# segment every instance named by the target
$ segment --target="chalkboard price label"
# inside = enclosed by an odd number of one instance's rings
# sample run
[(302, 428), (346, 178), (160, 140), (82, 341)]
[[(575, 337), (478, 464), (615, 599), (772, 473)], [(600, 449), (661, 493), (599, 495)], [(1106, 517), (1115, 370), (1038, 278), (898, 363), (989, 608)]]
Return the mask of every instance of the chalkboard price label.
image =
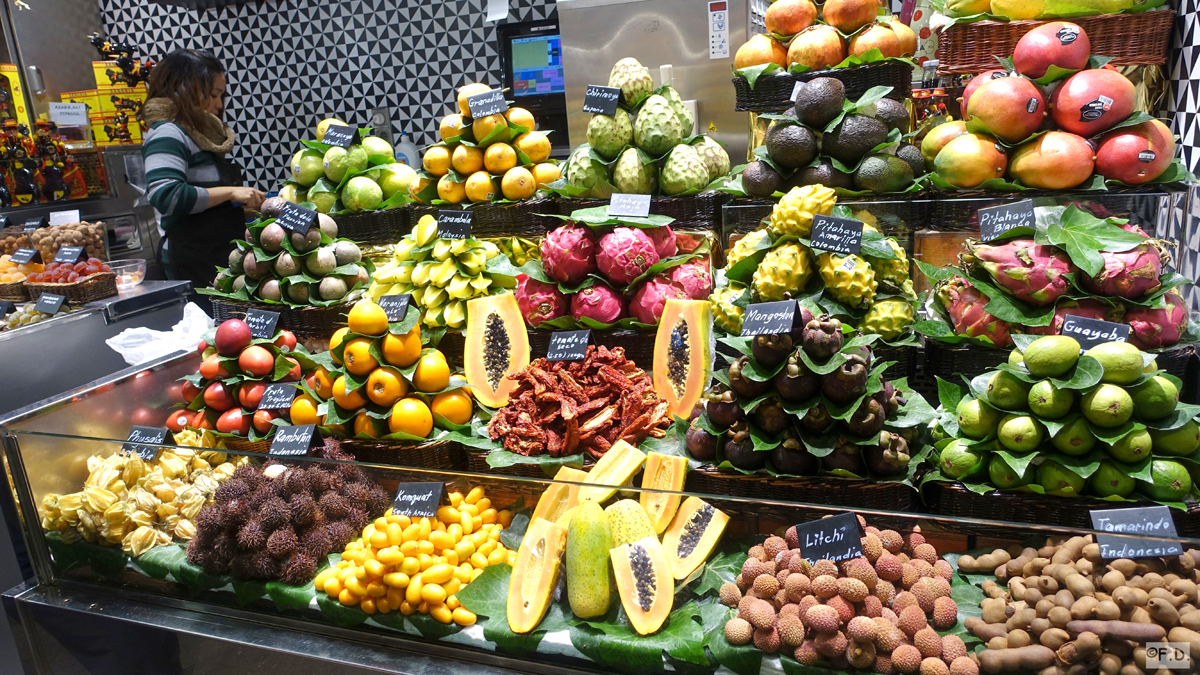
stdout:
[(411, 299), (409, 294), (382, 295), (379, 300), (380, 307), (385, 311), (388, 321), (392, 323), (401, 321), (405, 318)]
[(29, 234), (40, 228), (48, 226), (48, 220), (45, 216), (39, 219), (32, 219), (26, 220), (23, 227), (23, 231), (25, 234)]
[(142, 459), (148, 461), (154, 460), (160, 448), (142, 444), (163, 444), (169, 432), (167, 428), (139, 426), (135, 425), (131, 430), (126, 442), (122, 446), (123, 452), (135, 453)]
[(348, 147), (358, 141), (360, 135), (357, 127), (338, 125), (330, 125), (326, 130), (324, 135), (321, 140), (325, 144), (344, 148)]
[(469, 238), (473, 219), (473, 212), (462, 210), (438, 210), (438, 237), (457, 240)]
[(53, 316), (58, 313), (61, 309), (65, 300), (65, 296), (56, 294), (42, 293), (34, 307), (35, 311)]
[(1127, 342), (1131, 331), (1131, 325), (1105, 321), (1082, 316), (1066, 315), (1060, 333), (1064, 336), (1072, 337), (1080, 344), (1082, 352), (1100, 344), (1110, 342)]
[(86, 258), (85, 249), (81, 246), (61, 246), (54, 257), (53, 262), (58, 263), (73, 264), (78, 262), (82, 259)]
[(650, 195), (615, 193), (611, 195), (606, 214), (611, 217), (631, 217), (644, 218), (648, 216), (651, 202)]
[(813, 219), (810, 240), (812, 248), (844, 255), (856, 254), (860, 251), (863, 232), (863, 225), (862, 221), (817, 214)]
[(260, 410), (280, 410), (290, 408), (298, 390), (294, 384), (288, 383), (274, 383), (266, 386), (264, 390), (257, 409)]
[(583, 106), (583, 112), (602, 115), (613, 116), (617, 110), (621, 89), (617, 87), (612, 87), (597, 85), (588, 85)]
[(305, 455), (312, 444), (316, 425), (312, 424), (281, 427), (277, 429), (269, 450), (269, 455), (290, 456), (298, 456)]
[(10, 262), (14, 264), (25, 264), (31, 262), (38, 263), (42, 262), (41, 256), (39, 250), (28, 248), (18, 248), (10, 257)]
[(12, 301), (0, 301), (0, 318), (6, 316), (14, 311), (15, 307)]
[(287, 203), (276, 220), (280, 226), (288, 230), (304, 235), (316, 224), (318, 216), (316, 211), (291, 203)]
[(800, 550), (803, 557), (811, 563), (826, 559), (836, 562), (862, 556), (861, 539), (862, 535), (857, 516), (853, 513), (845, 513), (795, 525)]
[[(1136, 508), (1093, 510), (1089, 512), (1094, 530), (1109, 533), (1123, 533), (1137, 536), (1122, 536), (1118, 534), (1101, 534), (1096, 537), (1102, 559), (1109, 559), (1175, 556), (1183, 553), (1169, 508), (1165, 506), (1150, 506)], [(1168, 538), (1164, 539), (1146, 538), (1155, 535)]]
[(259, 309), (249, 309), (246, 314), (245, 321), (250, 328), (252, 337), (257, 338), (268, 339), (273, 337), (280, 317), (280, 313)]
[(792, 330), (797, 303), (794, 299), (772, 302), (751, 304), (747, 306), (744, 317), (741, 336), (746, 337), (788, 333)]
[(417, 483), (400, 483), (393, 501), (392, 514), (410, 517), (432, 517), (436, 516), (444, 488), (444, 483), (438, 482), (421, 482)]
[(547, 361), (570, 361), (581, 360), (585, 357), (588, 344), (590, 340), (590, 329), (570, 331), (557, 331), (551, 334), (547, 357)]
[(1007, 232), (1018, 227), (1034, 228), (1036, 224), (1033, 202), (1029, 199), (993, 207), (978, 209), (978, 219), (980, 230), (981, 240), (985, 242), (993, 241)]
[(469, 96), (467, 100), (471, 118), (477, 120), (487, 116), (505, 112), (509, 109), (502, 90), (493, 89), (482, 93)]

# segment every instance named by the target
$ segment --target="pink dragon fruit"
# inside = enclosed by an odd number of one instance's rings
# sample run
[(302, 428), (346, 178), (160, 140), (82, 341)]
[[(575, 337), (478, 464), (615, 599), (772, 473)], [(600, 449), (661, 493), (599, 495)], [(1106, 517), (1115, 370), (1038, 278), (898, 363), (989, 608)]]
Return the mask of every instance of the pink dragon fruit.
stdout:
[(985, 311), (988, 299), (962, 277), (957, 276), (939, 284), (936, 291), (938, 299), (950, 315), (957, 334), (973, 337), (986, 337), (997, 347), (1003, 348), (1012, 345), (1008, 324)]
[(1011, 239), (997, 246), (968, 241), (966, 251), (960, 256), (964, 263), (980, 266), (999, 284), (1019, 299), (1040, 306), (1045, 306), (1053, 303), (1068, 290), (1070, 285), (1065, 275), (1076, 270), (1066, 255), (1053, 247), (1036, 244), (1033, 239)]
[(566, 315), (568, 308), (568, 299), (558, 288), (556, 284), (543, 283), (525, 275), (518, 275), (518, 284), (515, 290), (515, 296), (522, 314), (530, 326), (535, 327), (544, 321), (550, 320)]
[(657, 275), (641, 284), (634, 293), (630, 301), (629, 310), (632, 316), (640, 323), (652, 325), (657, 324), (664, 310), (666, 301), (673, 298), (680, 299), (691, 299), (684, 287), (672, 281), (664, 275)]
[(546, 234), (541, 244), (541, 251), (543, 268), (549, 277), (561, 283), (574, 286), (582, 282), (587, 275), (597, 269), (595, 236), (588, 227), (572, 223), (568, 223)]
[(596, 260), (600, 271), (604, 276), (617, 285), (626, 285), (644, 273), (660, 259), (652, 239), (640, 229), (627, 227), (618, 227), (601, 237)]
[(1143, 350), (1172, 346), (1179, 342), (1186, 330), (1188, 322), (1188, 309), (1184, 300), (1176, 292), (1168, 292), (1162, 298), (1165, 308), (1127, 307), (1124, 319), (1132, 328), (1129, 342)]
[(1066, 299), (1058, 302), (1051, 325), (1033, 327), (1027, 326), (1020, 331), (1032, 335), (1060, 335), (1066, 315), (1072, 315), (1113, 322), (1121, 322), (1125, 310), (1120, 304), (1114, 305), (1102, 300), (1092, 299), (1072, 300)]
[(641, 231), (649, 236), (654, 245), (660, 259), (664, 259), (677, 255), (678, 249), (675, 234), (673, 230), (668, 226), (644, 229)]
[(707, 263), (701, 260), (694, 260), (669, 269), (668, 274), (671, 281), (680, 285), (686, 290), (691, 298), (702, 300), (707, 299), (712, 290), (713, 282)]
[(625, 300), (623, 296), (604, 284), (599, 283), (583, 289), (571, 296), (570, 307), (571, 314), (577, 321), (585, 317), (604, 324), (611, 324), (625, 316)]
[[(1128, 299), (1137, 299), (1153, 292), (1159, 288), (1162, 268), (1161, 252), (1155, 244), (1149, 242), (1123, 252), (1100, 252), (1104, 263), (1102, 270), (1095, 278), (1082, 277), (1082, 284), (1088, 291), (1098, 295), (1113, 296)], [(1147, 236), (1142, 229), (1131, 223), (1120, 226), (1125, 230)]]

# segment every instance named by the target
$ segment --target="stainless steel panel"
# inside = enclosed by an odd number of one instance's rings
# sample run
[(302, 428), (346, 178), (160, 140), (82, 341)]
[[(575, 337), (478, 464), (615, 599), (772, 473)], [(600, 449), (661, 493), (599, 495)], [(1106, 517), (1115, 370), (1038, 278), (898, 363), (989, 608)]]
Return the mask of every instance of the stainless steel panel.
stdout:
[(25, 75), (31, 65), (40, 69), (45, 85), (45, 95), (36, 96), (30, 93), (31, 119), (49, 110), (49, 102), (58, 100), (60, 92), (90, 89), (96, 87), (90, 63), (101, 58), (89, 42), (89, 34), (103, 32), (98, 5), (94, 0), (40, 0), (29, 10), (18, 10), (10, 6), (8, 13), (15, 36), (14, 54)]
[(697, 100), (697, 129), (724, 143), (735, 164), (747, 153), (747, 114), (735, 111), (731, 66), (736, 48), (747, 39), (747, 0), (728, 0), (730, 58), (710, 60), (708, 48), (708, 3), (704, 0), (559, 0), (557, 5), (562, 40), (570, 142), (573, 147), (586, 142), (586, 125), (591, 116), (581, 111), (587, 84), (606, 84), (612, 65), (625, 56), (635, 58), (648, 68), (658, 85), (658, 66), (673, 64), (673, 85), (685, 100)]

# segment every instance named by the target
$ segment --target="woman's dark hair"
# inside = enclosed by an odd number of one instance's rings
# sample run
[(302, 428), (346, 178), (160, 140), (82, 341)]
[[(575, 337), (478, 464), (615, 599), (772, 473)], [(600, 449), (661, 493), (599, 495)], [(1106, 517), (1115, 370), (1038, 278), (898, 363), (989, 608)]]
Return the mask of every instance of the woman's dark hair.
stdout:
[(167, 98), (174, 103), (177, 111), (176, 120), (197, 129), (202, 127), (203, 103), (208, 97), (216, 77), (225, 73), (225, 69), (218, 59), (208, 50), (181, 49), (170, 53), (155, 65), (148, 82), (148, 98)]

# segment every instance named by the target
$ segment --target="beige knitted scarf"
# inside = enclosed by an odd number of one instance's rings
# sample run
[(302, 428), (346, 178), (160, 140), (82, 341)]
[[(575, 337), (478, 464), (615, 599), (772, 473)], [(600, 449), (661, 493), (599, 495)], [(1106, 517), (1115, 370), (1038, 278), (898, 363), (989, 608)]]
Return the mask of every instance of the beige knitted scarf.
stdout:
[(205, 112), (202, 117), (203, 123), (202, 128), (196, 129), (185, 122), (176, 118), (177, 110), (175, 104), (168, 98), (153, 98), (144, 103), (141, 114), (147, 129), (160, 121), (171, 121), (179, 125), (198, 146), (202, 150), (224, 155), (231, 151), (234, 145), (235, 135), (232, 129), (212, 113)]

